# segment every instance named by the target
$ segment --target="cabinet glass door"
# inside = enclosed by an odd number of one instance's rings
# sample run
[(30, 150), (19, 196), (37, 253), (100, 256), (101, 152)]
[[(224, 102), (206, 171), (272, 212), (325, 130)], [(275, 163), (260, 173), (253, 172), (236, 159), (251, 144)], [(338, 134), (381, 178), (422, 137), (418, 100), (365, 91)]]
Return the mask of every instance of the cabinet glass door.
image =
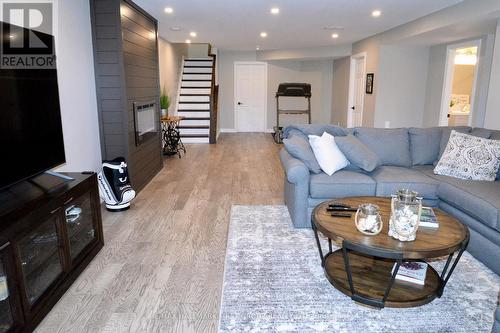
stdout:
[(63, 270), (57, 226), (57, 216), (53, 216), (44, 222), (37, 228), (18, 242), (18, 248), (20, 255), (22, 269), (28, 301), (33, 304), (44, 292), (61, 274)]
[(90, 193), (86, 193), (86, 194), (73, 201), (65, 207), (65, 219), (68, 235), (71, 259), (74, 260), (85, 248), (89, 244), (96, 240), (96, 233), (91, 203), (91, 197)]
[(10, 298), (9, 286), (8, 286), (6, 269), (3, 261), (0, 256), (0, 333), (8, 332), (15, 324), (14, 317), (12, 310), (12, 306)]

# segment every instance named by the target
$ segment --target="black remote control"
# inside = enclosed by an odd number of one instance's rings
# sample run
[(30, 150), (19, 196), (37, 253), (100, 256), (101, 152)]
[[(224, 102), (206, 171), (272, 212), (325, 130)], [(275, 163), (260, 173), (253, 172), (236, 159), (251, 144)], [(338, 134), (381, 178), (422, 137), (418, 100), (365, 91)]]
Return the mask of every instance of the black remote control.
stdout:
[(349, 213), (335, 212), (334, 212), (330, 214), (332, 215), (330, 216), (334, 217), (351, 218), (352, 216), (353, 215)]
[(329, 211), (348, 212), (356, 212), (357, 210), (356, 208), (346, 207), (330, 207), (325, 210)]
[(330, 209), (331, 208), (338, 207), (351, 208), (351, 206), (345, 204), (340, 202), (336, 202), (329, 204)]

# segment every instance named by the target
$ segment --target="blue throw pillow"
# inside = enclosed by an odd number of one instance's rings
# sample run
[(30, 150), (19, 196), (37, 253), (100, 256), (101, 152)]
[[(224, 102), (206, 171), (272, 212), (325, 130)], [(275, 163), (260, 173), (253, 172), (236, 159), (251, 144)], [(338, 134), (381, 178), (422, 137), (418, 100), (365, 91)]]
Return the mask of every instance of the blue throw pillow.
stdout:
[(396, 129), (366, 128), (356, 128), (354, 134), (362, 142), (380, 158), (382, 165), (395, 166), (410, 167), (412, 163), (411, 159), (408, 129), (404, 128)]
[(368, 147), (357, 138), (352, 135), (345, 136), (335, 137), (335, 141), (337, 145), (342, 152), (350, 162), (353, 165), (365, 171), (370, 172), (377, 168), (381, 163), (380, 158)]
[(285, 148), (289, 154), (303, 162), (310, 171), (317, 174), (322, 172), (321, 168), (318, 163), (310, 146), (308, 139), (301, 135), (292, 135), (292, 136), (283, 140)]

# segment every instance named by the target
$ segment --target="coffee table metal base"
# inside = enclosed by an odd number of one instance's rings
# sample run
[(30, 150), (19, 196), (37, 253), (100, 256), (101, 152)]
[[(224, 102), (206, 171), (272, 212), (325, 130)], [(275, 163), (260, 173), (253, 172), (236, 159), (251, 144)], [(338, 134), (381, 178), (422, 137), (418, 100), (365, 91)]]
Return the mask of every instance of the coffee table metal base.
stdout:
[[(400, 266), (405, 259), (400, 255), (396, 253), (377, 251), (371, 248), (354, 245), (344, 240), (341, 249), (333, 251), (332, 241), (328, 238), (328, 252), (324, 255), (317, 229), (313, 222), (313, 228), (322, 264), (326, 277), (334, 287), (357, 302), (376, 308), (391, 307), (400, 308), (421, 306), (428, 303), (442, 295), (444, 288), (468, 244), (468, 237), (462, 245), (457, 255), (453, 261), (454, 253), (450, 254), (443, 270), (440, 275), (429, 263), (424, 286), (394, 279)], [(395, 262), (396, 266), (393, 271)]]

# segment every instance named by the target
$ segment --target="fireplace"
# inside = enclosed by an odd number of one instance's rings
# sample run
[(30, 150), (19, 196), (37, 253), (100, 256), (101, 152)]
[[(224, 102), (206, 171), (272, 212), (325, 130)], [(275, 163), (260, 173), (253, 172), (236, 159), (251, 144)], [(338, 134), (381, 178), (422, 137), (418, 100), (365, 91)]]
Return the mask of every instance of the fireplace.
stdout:
[(141, 102), (133, 102), (134, 111), (134, 115), (135, 137), (136, 146), (138, 146), (152, 138), (157, 136), (159, 125), (158, 127), (157, 112), (157, 107), (155, 102), (139, 103)]

